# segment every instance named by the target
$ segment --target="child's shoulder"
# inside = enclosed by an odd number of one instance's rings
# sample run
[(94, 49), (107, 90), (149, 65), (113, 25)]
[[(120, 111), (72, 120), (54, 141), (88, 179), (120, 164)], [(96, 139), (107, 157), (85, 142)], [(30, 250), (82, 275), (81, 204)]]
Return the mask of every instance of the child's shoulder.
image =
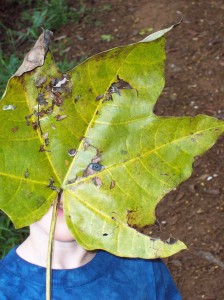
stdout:
[(138, 299), (145, 299), (144, 296), (145, 294), (151, 295), (151, 299), (167, 299), (178, 300), (182, 299), (180, 293), (179, 293), (168, 269), (164, 263), (161, 259), (153, 259), (129, 258), (117, 257), (105, 252), (103, 252), (104, 259), (110, 260), (109, 267), (109, 271), (107, 274), (112, 278), (123, 284), (124, 286), (129, 287), (130, 291), (133, 287), (133, 293), (144, 291), (142, 297), (144, 298), (139, 297)]

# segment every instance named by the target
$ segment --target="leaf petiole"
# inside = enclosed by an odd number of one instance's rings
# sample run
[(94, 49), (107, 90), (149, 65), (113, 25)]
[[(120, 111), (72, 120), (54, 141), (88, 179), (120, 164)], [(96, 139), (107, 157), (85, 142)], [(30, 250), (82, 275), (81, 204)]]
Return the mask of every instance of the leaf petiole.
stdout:
[(48, 247), (47, 259), (46, 278), (46, 300), (51, 300), (51, 296), (52, 292), (51, 287), (52, 267), (52, 258), (53, 252), (54, 236), (57, 218), (57, 214), (58, 208), (59, 205), (62, 192), (62, 190), (60, 190), (58, 194), (57, 199), (56, 198), (53, 204), (53, 207), (51, 223), (49, 236)]

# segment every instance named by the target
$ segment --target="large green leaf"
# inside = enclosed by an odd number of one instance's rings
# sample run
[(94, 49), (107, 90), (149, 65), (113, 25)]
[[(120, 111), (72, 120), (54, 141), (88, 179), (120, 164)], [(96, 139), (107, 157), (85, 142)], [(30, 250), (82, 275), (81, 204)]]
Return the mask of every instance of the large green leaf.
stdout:
[(57, 70), (45, 43), (40, 54), (40, 46), (33, 49), (34, 53), (38, 49), (41, 58), (32, 65), (33, 52), (27, 56), (23, 65), (9, 81), (6, 92), (0, 104), (0, 183), (1, 187), (0, 208), (10, 216), (16, 227), (25, 226), (41, 218), (56, 197), (58, 192), (63, 190), (64, 208), (68, 225), (80, 245), (89, 250), (104, 249), (119, 256), (152, 258), (169, 256), (187, 247), (182, 242), (173, 240), (162, 241), (139, 233), (136, 229), (155, 222), (155, 208), (158, 202), (170, 191), (191, 175), (194, 157), (200, 155), (214, 144), (218, 137), (224, 130), (223, 122), (207, 116), (185, 117), (162, 117), (154, 115), (153, 108), (164, 86), (164, 66), (165, 56), (163, 35), (168, 29), (152, 35), (141, 42), (123, 47), (119, 47), (96, 55), (64, 75)]

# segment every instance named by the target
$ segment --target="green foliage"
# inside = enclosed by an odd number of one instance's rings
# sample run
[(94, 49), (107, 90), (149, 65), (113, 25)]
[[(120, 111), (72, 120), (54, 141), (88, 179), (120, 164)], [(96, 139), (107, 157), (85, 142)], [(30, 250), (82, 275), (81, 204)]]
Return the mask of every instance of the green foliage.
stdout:
[(8, 80), (15, 72), (18, 68), (21, 62), (19, 58), (14, 54), (11, 54), (10, 57), (5, 57), (3, 54), (2, 50), (0, 48), (0, 70), (1, 68), (0, 77), (0, 96), (3, 94), (6, 84)]
[(31, 36), (36, 39), (40, 32), (40, 27), (47, 28), (53, 30), (58, 28), (70, 22), (76, 23), (79, 19), (80, 15), (85, 11), (85, 5), (81, 3), (79, 10), (72, 8), (70, 9), (65, 0), (51, 0), (46, 3), (39, 1), (35, 9), (30, 9), (23, 12), (21, 20), (23, 21), (27, 21), (27, 30), (25, 34), (25, 37)]
[(114, 37), (110, 34), (103, 34), (102, 33), (101, 38), (103, 41), (110, 42), (113, 38)]
[(1, 210), (0, 212), (0, 259), (6, 255), (12, 247), (14, 247), (19, 244), (27, 237), (28, 233), (28, 228), (18, 229), (16, 231), (12, 223), (8, 217)]
[[(27, 60), (9, 82), (6, 93), (0, 104), (0, 120), (2, 125), (0, 129), (0, 183), (1, 189), (0, 206), (10, 217), (18, 228), (27, 225), (41, 218), (47, 211), (59, 192), (63, 191), (63, 202), (67, 223), (75, 238), (81, 246), (89, 250), (104, 249), (119, 256), (150, 258), (166, 257), (186, 248), (182, 242), (174, 240), (163, 241), (139, 233), (136, 228), (155, 223), (155, 207), (166, 194), (191, 175), (193, 159), (212, 146), (224, 129), (223, 122), (207, 116), (185, 117), (162, 117), (154, 115), (153, 108), (164, 86), (164, 63), (165, 59), (163, 34), (170, 29), (166, 29), (150, 36), (141, 42), (101, 53), (87, 60), (64, 75), (57, 68), (52, 59), (51, 52), (47, 53), (43, 67), (39, 48), (47, 49), (45, 44), (33, 49), (31, 57), (35, 57), (35, 66)], [(45, 41), (42, 34), (38, 43)], [(38, 56), (39, 68), (36, 64)]]

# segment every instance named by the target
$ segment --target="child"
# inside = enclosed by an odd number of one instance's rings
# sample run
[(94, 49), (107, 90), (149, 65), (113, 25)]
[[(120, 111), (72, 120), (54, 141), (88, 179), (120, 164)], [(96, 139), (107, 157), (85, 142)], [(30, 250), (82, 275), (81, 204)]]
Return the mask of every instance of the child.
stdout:
[[(66, 224), (63, 212), (63, 206), (60, 202), (58, 213), (56, 226), (52, 266), (52, 299), (65, 300), (69, 299), (100, 300), (114, 299), (125, 300), (178, 300), (182, 299), (166, 267), (161, 260), (150, 260), (122, 258), (113, 255), (103, 251), (90, 252), (85, 250), (78, 245), (71, 234)], [(7, 256), (0, 263), (0, 300), (7, 300), (45, 299), (45, 289), (46, 265), (48, 242), (48, 238), (52, 212), (52, 206), (47, 214), (40, 220), (30, 226), (30, 235), (21, 245), (11, 250)]]

